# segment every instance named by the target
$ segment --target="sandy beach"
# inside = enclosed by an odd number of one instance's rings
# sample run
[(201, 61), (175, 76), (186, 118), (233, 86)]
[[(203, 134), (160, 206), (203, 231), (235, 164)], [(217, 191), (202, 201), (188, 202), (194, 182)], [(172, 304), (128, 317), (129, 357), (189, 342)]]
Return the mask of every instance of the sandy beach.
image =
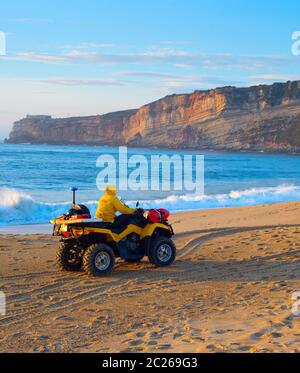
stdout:
[(47, 234), (30, 235), (0, 234), (1, 289), (7, 295), (7, 311), (5, 316), (0, 316), (0, 352), (300, 352), (300, 318), (292, 315), (293, 293), (300, 290), (300, 202), (228, 209), (190, 212), (174, 214), (171, 219), (176, 233), (175, 240), (179, 252), (173, 267), (156, 269), (146, 260), (137, 264), (125, 263), (119, 260), (114, 271), (105, 278), (88, 278), (84, 272), (76, 273), (62, 272), (55, 265), (55, 253), (58, 240)]

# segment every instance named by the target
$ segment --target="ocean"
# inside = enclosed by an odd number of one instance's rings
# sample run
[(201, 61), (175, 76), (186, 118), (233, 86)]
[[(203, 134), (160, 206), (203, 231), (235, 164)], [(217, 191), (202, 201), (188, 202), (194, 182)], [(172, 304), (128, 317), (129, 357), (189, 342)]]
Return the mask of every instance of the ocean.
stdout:
[[(50, 219), (62, 214), (67, 210), (71, 203), (71, 195), (70, 188), (74, 186), (78, 187), (77, 202), (86, 204), (94, 214), (101, 191), (97, 189), (96, 179), (100, 169), (95, 165), (99, 156), (105, 154), (116, 155), (119, 149), (108, 147), (32, 145), (22, 145), (0, 144), (0, 226), (5, 226), (48, 223)], [(128, 191), (121, 194), (121, 198), (133, 207), (139, 199), (141, 208), (164, 207), (172, 212), (181, 211), (255, 205), (300, 200), (300, 156), (294, 155), (239, 153), (204, 152), (155, 149), (128, 149), (129, 155), (134, 154), (144, 155), (149, 159), (153, 154), (166, 155), (190, 155), (203, 154), (205, 161), (205, 195), (190, 195), (178, 192), (174, 193)]]

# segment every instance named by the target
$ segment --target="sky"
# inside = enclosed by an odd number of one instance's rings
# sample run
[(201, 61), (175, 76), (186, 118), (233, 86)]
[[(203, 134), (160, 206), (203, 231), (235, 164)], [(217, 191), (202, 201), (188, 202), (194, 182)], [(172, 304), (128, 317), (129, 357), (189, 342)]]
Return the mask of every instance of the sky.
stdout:
[(6, 55), (0, 55), (0, 139), (8, 136), (13, 122), (29, 114), (44, 114), (61, 117), (102, 114), (113, 111), (135, 108), (169, 94), (186, 93), (228, 85), (245, 86), (300, 79), (300, 55), (292, 54), (292, 34), (300, 29), (300, 0), (146, 0), (50, 0), (41, 2), (36, 0), (11, 0), (0, 3), (0, 32), (5, 33), (6, 45)]

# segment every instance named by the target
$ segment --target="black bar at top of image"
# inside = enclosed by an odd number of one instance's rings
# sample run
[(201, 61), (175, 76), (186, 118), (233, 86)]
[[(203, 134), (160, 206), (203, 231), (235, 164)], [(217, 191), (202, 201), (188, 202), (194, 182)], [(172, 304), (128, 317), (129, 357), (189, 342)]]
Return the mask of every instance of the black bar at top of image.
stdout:
[(213, 369), (221, 369), (228, 368), (239, 371), (244, 368), (250, 369), (258, 367), (261, 368), (265, 366), (269, 368), (273, 365), (278, 368), (291, 369), (296, 369), (297, 365), (300, 361), (299, 354), (174, 354), (170, 353), (164, 354), (160, 353), (154, 354), (133, 353), (127, 354), (93, 354), (79, 354), (75, 353), (65, 354), (28, 354), (12, 353), (10, 354), (0, 354), (0, 367), (5, 369), (15, 367), (23, 369), (27, 367), (39, 369), (48, 368), (73, 367), (87, 369), (90, 371), (103, 371), (106, 369), (120, 369), (133, 372), (150, 369), (164, 369), (169, 368), (177, 370), (182, 368), (194, 370)]

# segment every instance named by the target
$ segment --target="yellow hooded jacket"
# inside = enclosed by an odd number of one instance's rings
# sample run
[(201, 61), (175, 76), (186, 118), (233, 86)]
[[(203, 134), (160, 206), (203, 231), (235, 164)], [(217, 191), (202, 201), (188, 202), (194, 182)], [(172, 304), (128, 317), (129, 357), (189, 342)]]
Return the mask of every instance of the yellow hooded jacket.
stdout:
[(105, 222), (113, 222), (116, 216), (116, 212), (119, 212), (127, 215), (135, 213), (135, 209), (125, 206), (118, 198), (115, 193), (109, 192), (111, 191), (106, 191), (106, 192), (103, 197), (99, 200), (98, 207), (94, 218), (101, 219)]

